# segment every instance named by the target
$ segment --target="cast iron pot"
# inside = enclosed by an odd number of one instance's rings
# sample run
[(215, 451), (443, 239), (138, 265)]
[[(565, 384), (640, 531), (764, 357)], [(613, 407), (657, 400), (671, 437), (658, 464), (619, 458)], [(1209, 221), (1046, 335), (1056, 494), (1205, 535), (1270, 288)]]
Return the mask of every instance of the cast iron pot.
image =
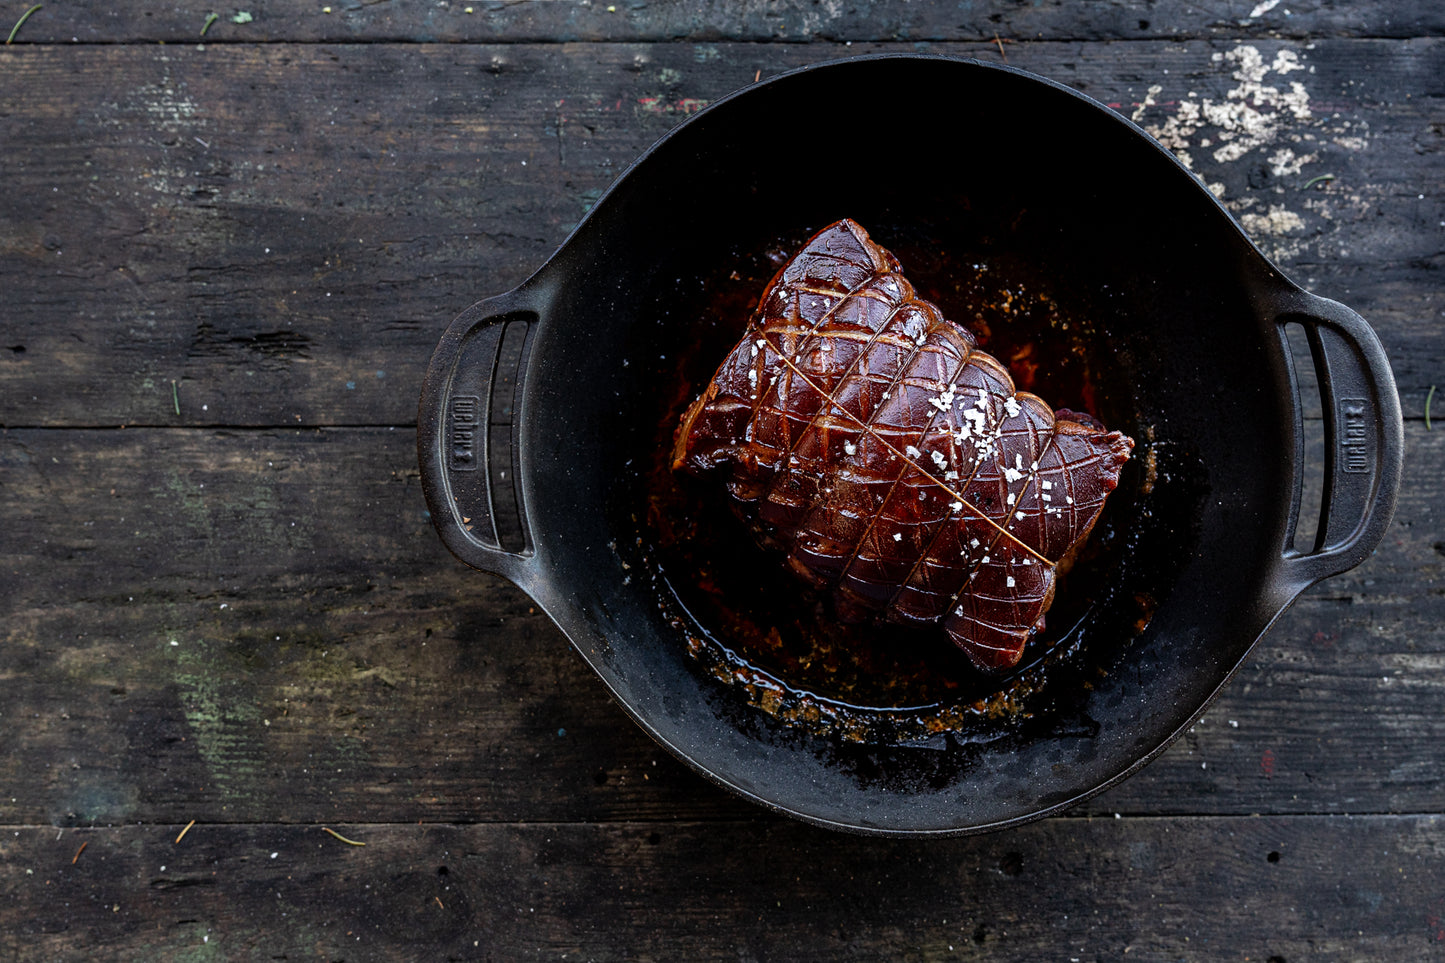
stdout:
[[(1403, 423), (1388, 361), (1372, 329), (1351, 309), (1300, 290), (1265, 259), (1208, 191), (1166, 151), (1113, 111), (1065, 87), (1007, 67), (929, 56), (882, 56), (819, 64), (746, 89), (708, 107), (672, 131), (630, 167), (540, 271), (512, 291), (468, 307), (447, 329), (430, 363), (419, 408), (419, 459), (431, 516), (445, 544), (467, 564), (512, 580), (549, 614), (630, 715), (656, 740), (715, 782), (771, 808), (823, 826), (875, 834), (966, 833), (997, 829), (1063, 810), (1127, 776), (1162, 750), (1202, 713), (1269, 626), (1306, 587), (1364, 561), (1385, 533), (1399, 486)], [(727, 648), (726, 627), (696, 613), (684, 587), (689, 574), (653, 543), (667, 421), (698, 390), (746, 320), (747, 307), (727, 281), (766, 276), (762, 255), (846, 215), (862, 223), (923, 289), (947, 292), (947, 278), (929, 278), (928, 250), (955, 252), (950, 262), (1012, 265), (1089, 324), (1087, 345), (1104, 419), (1140, 441), (1105, 523), (1115, 549), (1099, 558), (1092, 598), (1071, 624), (1062, 666), (991, 731), (952, 732), (925, 745), (861, 743), (787, 723), (755, 708), (688, 654), (690, 639)], [(1316, 538), (1295, 545), (1302, 483), (1321, 459), (1305, 459), (1301, 396), (1286, 331), (1295, 323), (1312, 348), (1301, 381), (1317, 381), (1324, 422), (1323, 505)], [(966, 304), (945, 308), (967, 325)]]

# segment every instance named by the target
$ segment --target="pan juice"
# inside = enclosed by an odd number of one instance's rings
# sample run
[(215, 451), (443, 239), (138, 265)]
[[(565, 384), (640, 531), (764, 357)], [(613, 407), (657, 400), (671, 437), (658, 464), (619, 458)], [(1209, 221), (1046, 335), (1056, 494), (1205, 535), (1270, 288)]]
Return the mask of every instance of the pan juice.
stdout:
[[(1108, 594), (1107, 583), (1126, 541), (1116, 520), (1127, 515), (1142, 473), (1132, 461), (1072, 571), (1062, 577), (1044, 629), (1032, 638), (1019, 665), (997, 676), (978, 671), (938, 627), (843, 622), (828, 601), (787, 572), (780, 553), (762, 547), (767, 535), (734, 511), (722, 487), (672, 472), (669, 457), (680, 416), (749, 323), (767, 283), (812, 232), (804, 227), (714, 266), (669, 312), (675, 317), (697, 317), (691, 341), (669, 349), (658, 370), (661, 404), (643, 480), (646, 499), (643, 541), (659, 599), (698, 666), (756, 708), (792, 726), (862, 744), (934, 744), (995, 738), (1035, 710), (1041, 692), (1087, 686), (1091, 670), (1080, 663), (1091, 612)], [(1035, 392), (1053, 407), (1083, 410), (1139, 438), (1132, 414), (1106, 390), (1120, 379), (1106, 367), (1105, 333), (1027, 261), (988, 244), (940, 243), (925, 229), (859, 222), (897, 256), (919, 297), (933, 302), (1008, 368), (1019, 390)], [(1148, 620), (1144, 611), (1135, 619), (1140, 629)], [(1150, 599), (1130, 601), (1149, 609)]]

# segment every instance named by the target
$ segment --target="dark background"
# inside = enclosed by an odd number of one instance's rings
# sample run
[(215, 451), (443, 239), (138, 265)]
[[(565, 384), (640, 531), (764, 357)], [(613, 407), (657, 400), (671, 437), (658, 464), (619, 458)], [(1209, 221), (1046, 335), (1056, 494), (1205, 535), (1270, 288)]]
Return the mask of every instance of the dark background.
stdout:
[[(0, 959), (253, 960), (566, 959), (1413, 960), (1445, 957), (1445, 787), (1439, 775), (1445, 706), (1441, 500), (1445, 426), (1426, 426), (1426, 399), (1443, 374), (1445, 8), (1433, 3), (1233, 2), (593, 2), (258, 2), (222, 9), (181, 0), (165, 5), (46, 2), (0, 51), (0, 902)], [(415, 466), (415, 408), (422, 368), (447, 321), (473, 300), (510, 289), (544, 261), (604, 189), (654, 139), (707, 102), (790, 67), (858, 53), (918, 50), (1004, 61), (1070, 85), (1116, 108), (1187, 156), (1261, 247), (1306, 288), (1349, 303), (1377, 328), (1393, 363), (1406, 416), (1405, 482), (1394, 524), (1372, 560), (1309, 591), (1268, 635), (1207, 717), (1148, 769), (1071, 814), (986, 838), (892, 842), (831, 834), (762, 812), (717, 790), (658, 749), (618, 709), (549, 621), (516, 588), (453, 561), (429, 525)], [(1085, 145), (1058, 143), (1057, 177)], [(5, 34), (29, 4), (0, 9)], [(1008, 130), (975, 132), (981, 150)]]

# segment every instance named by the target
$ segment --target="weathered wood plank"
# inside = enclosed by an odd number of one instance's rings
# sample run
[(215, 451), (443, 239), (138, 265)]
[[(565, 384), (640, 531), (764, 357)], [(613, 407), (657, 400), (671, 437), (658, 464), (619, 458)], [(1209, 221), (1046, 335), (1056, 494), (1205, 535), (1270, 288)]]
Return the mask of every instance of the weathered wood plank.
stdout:
[[(0, 58), (10, 82), (0, 92), (0, 171), (8, 196), (0, 215), (0, 280), (7, 293), (0, 371), (0, 425), (404, 425), (412, 421), (419, 374), (445, 321), (472, 300), (508, 289), (540, 265), (617, 173), (685, 114), (761, 76), (835, 56), (914, 46), (753, 44), (402, 46), (5, 47)], [(1010, 62), (1063, 81), (1113, 105), (1179, 148), (1286, 270), (1317, 291), (1352, 303), (1379, 329), (1397, 369), (1408, 416), (1418, 417), (1443, 360), (1435, 330), (1445, 302), (1441, 283), (1438, 100), (1445, 71), (1445, 40), (1419, 41), (1021, 43), (1010, 49)], [(1260, 105), (1253, 114), (1180, 126), (1192, 110), (1248, 102)], [(988, 45), (951, 44), (924, 49), (996, 58)]]
[(675, 41), (753, 41), (816, 42), (993, 40), (1104, 40), (1275, 37), (1314, 39), (1333, 36), (1408, 37), (1445, 32), (1445, 19), (1437, 5), (1417, 0), (1386, 0), (1372, 5), (1331, 0), (1301, 0), (1285, 6), (1252, 0), (1207, 6), (1176, 1), (1110, 0), (1083, 5), (1060, 2), (1021, 4), (988, 0), (958, 4), (907, 3), (818, 3), (807, 0), (725, 2), (672, 0), (638, 0), (616, 4), (591, 0), (458, 0), (422, 5), (341, 0), (331, 4), (281, 0), (254, 0), (243, 7), (249, 18), (238, 23), (238, 10), (229, 10), (207, 25), (216, 8), (188, 0), (153, 8), (90, 1), (47, 6), (29, 21), (16, 40), (34, 43), (194, 42), (204, 33), (206, 41), (230, 43), (398, 41), (422, 42)]
[[(717, 818), (750, 812), (670, 759), (628, 721), (547, 619), (518, 590), (451, 560), (432, 533), (418, 486), (411, 431), (381, 429), (270, 431), (139, 429), (93, 431), (43, 429), (0, 433), (7, 537), (0, 551), (0, 823), (86, 824), (133, 821), (415, 821)], [(1445, 467), (1445, 433), (1411, 423), (1403, 500), (1391, 533), (1370, 562), (1315, 589), (1283, 619), (1197, 730), (1139, 775), (1089, 806), (1099, 813), (1425, 812), (1445, 807), (1445, 790), (1435, 770), (1445, 730), (1445, 667), (1437, 481)]]
[(841, 837), (767, 818), (737, 823), (627, 823), (607, 825), (335, 825), (365, 847), (348, 846), (315, 827), (195, 825), (176, 843), (181, 824), (56, 832), (47, 826), (6, 829), (0, 855), (0, 960), (69, 959), (83, 946), (87, 959), (523, 960), (527, 959), (656, 960), (1122, 960), (1227, 959), (1332, 961), (1436, 958), (1445, 939), (1440, 816), (1355, 818), (1063, 819), (984, 838), (901, 842)]
[[(337, 3), (258, 0), (244, 25), (225, 11), (194, 44), (213, 7), (155, 6), (47, 3), (0, 53), (0, 286), (0, 785), (0, 960), (65, 959), (876, 959), (1424, 959), (1445, 945), (1438, 746), (1445, 735), (1444, 545), (1436, 512), (1445, 438), (1420, 419), (1441, 367), (1440, 102), (1445, 86), (1445, 8), (1429, 4), (1241, 3), (1205, 9), (1169, 2), (915, 4), (603, 2)], [(452, 561), (432, 534), (418, 489), (411, 428), (419, 373), (444, 322), (473, 298), (507, 289), (540, 264), (619, 170), (680, 118), (755, 78), (837, 55), (917, 49), (998, 58), (1071, 84), (1117, 108), (1184, 154), (1264, 248), (1305, 285), (1357, 307), (1383, 333), (1408, 413), (1405, 493), (1387, 540), (1367, 564), (1312, 591), (1276, 626), (1205, 720), (1144, 772), (1067, 817), (984, 839), (900, 843), (829, 835), (761, 812), (717, 790), (653, 745), (608, 698), (549, 621), (515, 588)], [(353, 848), (319, 830), (324, 823), (368, 844)]]
[[(8, 432), (3, 437), (7, 536), (0, 570), (3, 640), (0, 650), (0, 783), (0, 822), (152, 821), (163, 810), (181, 820), (212, 809), (230, 819), (284, 821), (321, 816), (405, 821), (445, 811), (449, 818), (601, 818), (621, 812), (736, 811), (730, 799), (697, 792), (701, 781), (673, 765), (612, 704), (551, 624), (519, 591), (457, 564), (434, 537), (417, 482), (413, 432), (373, 431), (211, 433), (168, 430)], [(646, 788), (657, 763), (670, 766), (663, 793), (634, 810), (631, 784)]]

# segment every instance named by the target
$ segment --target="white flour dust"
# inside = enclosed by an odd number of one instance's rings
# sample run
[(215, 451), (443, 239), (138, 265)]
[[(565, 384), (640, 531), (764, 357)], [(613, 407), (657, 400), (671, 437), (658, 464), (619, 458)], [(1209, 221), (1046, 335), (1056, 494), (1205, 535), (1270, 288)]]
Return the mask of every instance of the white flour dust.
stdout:
[[(1288, 260), (1301, 252), (1309, 229), (1319, 230), (1332, 220), (1335, 205), (1356, 209), (1369, 203), (1332, 185), (1335, 177), (1319, 164), (1328, 147), (1355, 151), (1368, 149), (1368, 124), (1341, 121), (1337, 113), (1325, 118), (1313, 112), (1307, 81), (1314, 72), (1298, 51), (1281, 47), (1269, 60), (1254, 45), (1240, 45), (1226, 52), (1214, 52), (1210, 60), (1234, 82), (1221, 96), (1202, 96), (1191, 90), (1180, 95), (1154, 83), (1129, 116), (1181, 160), (1238, 217), (1242, 226), (1276, 260)], [(1239, 178), (1226, 174), (1243, 160), (1250, 166), (1250, 190), (1229, 198), (1225, 180), (1238, 184)], [(1254, 17), (1272, 8), (1272, 3), (1263, 3)], [(1266, 174), (1263, 185), (1255, 179)]]

